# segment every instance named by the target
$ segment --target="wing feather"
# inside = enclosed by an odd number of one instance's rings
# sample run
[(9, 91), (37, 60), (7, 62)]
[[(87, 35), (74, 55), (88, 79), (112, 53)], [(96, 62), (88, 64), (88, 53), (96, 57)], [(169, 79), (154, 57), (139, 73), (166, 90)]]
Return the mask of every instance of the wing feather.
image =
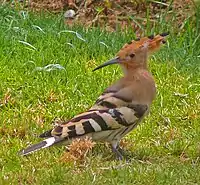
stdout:
[(127, 127), (134, 123), (142, 118), (148, 109), (148, 105), (134, 105), (127, 107), (123, 107), (111, 109), (103, 110), (97, 110), (91, 111), (84, 115), (77, 116), (66, 124), (67, 123), (64, 123), (56, 127), (52, 130), (52, 136), (59, 136), (66, 139), (69, 139), (82, 136), (93, 132), (98, 132), (102, 131), (119, 129), (121, 127)]

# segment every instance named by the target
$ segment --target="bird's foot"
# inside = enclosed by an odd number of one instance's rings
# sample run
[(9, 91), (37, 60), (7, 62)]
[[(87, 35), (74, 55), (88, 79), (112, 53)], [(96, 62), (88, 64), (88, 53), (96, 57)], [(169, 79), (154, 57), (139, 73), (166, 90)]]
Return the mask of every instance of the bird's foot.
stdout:
[(112, 148), (113, 154), (114, 152), (118, 160), (123, 160), (123, 159), (127, 160), (128, 159), (126, 155), (125, 154), (124, 150), (118, 146), (117, 147), (113, 147), (112, 145)]

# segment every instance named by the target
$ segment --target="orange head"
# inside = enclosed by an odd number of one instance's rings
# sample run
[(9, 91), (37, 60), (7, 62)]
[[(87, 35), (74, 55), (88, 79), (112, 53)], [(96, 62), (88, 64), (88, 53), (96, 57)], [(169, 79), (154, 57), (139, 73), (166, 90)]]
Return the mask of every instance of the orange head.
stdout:
[(129, 43), (125, 44), (119, 52), (118, 51), (117, 57), (114, 58), (110, 60), (99, 66), (92, 71), (94, 71), (101, 68), (112, 64), (116, 64), (117, 63), (126, 68), (135, 68), (139, 66), (144, 67), (146, 67), (147, 59), (148, 55), (152, 53), (160, 48), (162, 44), (166, 43), (165, 38), (169, 33), (164, 33), (154, 36), (144, 37), (140, 39), (134, 40)]

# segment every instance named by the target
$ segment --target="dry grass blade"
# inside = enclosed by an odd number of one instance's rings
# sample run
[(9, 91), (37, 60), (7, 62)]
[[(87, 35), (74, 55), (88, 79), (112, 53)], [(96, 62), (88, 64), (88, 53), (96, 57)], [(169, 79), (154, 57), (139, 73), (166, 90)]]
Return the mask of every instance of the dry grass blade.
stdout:
[(64, 153), (64, 154), (61, 158), (60, 160), (63, 162), (81, 161), (83, 161), (86, 157), (89, 151), (91, 151), (95, 144), (91, 139), (92, 138), (85, 137), (87, 138), (81, 139), (77, 139), (73, 140), (71, 144), (69, 145), (68, 150), (68, 151)]
[[(46, 10), (54, 12), (60, 12), (64, 10), (71, 10), (76, 11), (73, 19), (67, 17), (64, 21), (66, 25), (72, 26), (78, 24), (80, 24), (88, 27), (93, 26), (99, 26), (109, 31), (115, 31), (119, 27), (126, 30), (128, 27), (132, 27), (134, 31), (140, 34), (143, 32), (147, 24), (147, 21), (151, 21), (150, 26), (153, 26), (158, 19), (159, 19), (161, 14), (166, 14), (166, 21), (172, 19), (173, 15), (171, 15), (171, 12), (175, 13), (177, 18), (176, 23), (181, 24), (188, 16), (193, 15), (194, 9), (197, 6), (194, 0), (182, 0), (184, 1), (176, 0), (172, 0), (158, 1), (154, 0), (146, 1), (148, 0), (136, 1), (116, 1), (112, 0), (106, 1), (99, 1), (95, 0), (85, 1), (71, 1), (57, 0), (59, 1), (51, 0), (33, 0), (29, 2), (27, 1), (11, 3), (13, 6), (28, 7), (34, 10), (38, 11), (42, 10)], [(76, 35), (76, 37), (84, 41), (86, 40)], [(134, 18), (137, 14), (137, 20)], [(149, 19), (145, 20), (148, 15)]]

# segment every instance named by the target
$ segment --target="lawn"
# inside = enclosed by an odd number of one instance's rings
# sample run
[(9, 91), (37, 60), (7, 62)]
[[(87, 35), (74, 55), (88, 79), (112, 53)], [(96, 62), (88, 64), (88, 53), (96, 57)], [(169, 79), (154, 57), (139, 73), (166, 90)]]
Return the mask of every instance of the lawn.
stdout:
[(0, 140), (1, 144), (0, 157), (0, 184), (49, 184), (68, 184), (72, 185), (85, 184), (146, 184), (150, 185), (157, 184), (161, 185), (172, 184), (182, 185), (191, 184), (200, 184), (200, 120), (199, 115), (200, 107), (200, 16), (197, 9), (196, 17), (191, 17), (185, 20), (179, 29), (173, 29), (174, 19), (168, 22), (164, 21), (164, 17), (160, 18), (156, 26), (147, 29), (143, 34), (160, 33), (166, 31), (170, 31), (168, 42), (161, 50), (150, 58), (149, 63), (150, 69), (155, 78), (157, 85), (157, 97), (152, 106), (150, 114), (141, 125), (127, 136), (125, 148), (130, 157), (130, 161), (116, 161), (109, 148), (102, 144), (97, 144), (82, 163), (67, 162), (61, 159), (65, 151), (65, 146), (57, 146), (37, 152), (26, 157), (17, 156), (17, 152), (31, 143), (35, 143), (39, 141), (38, 135), (51, 127), (54, 120), (66, 120), (89, 108), (105, 88), (122, 75), (119, 67), (111, 66), (96, 72), (91, 72), (96, 66), (113, 57), (123, 44), (135, 38), (134, 30), (110, 33), (102, 31), (98, 28), (84, 29), (79, 26), (71, 28), (64, 25), (62, 15), (40, 14), (34, 14), (15, 10), (5, 7), (0, 7), (0, 115)]

